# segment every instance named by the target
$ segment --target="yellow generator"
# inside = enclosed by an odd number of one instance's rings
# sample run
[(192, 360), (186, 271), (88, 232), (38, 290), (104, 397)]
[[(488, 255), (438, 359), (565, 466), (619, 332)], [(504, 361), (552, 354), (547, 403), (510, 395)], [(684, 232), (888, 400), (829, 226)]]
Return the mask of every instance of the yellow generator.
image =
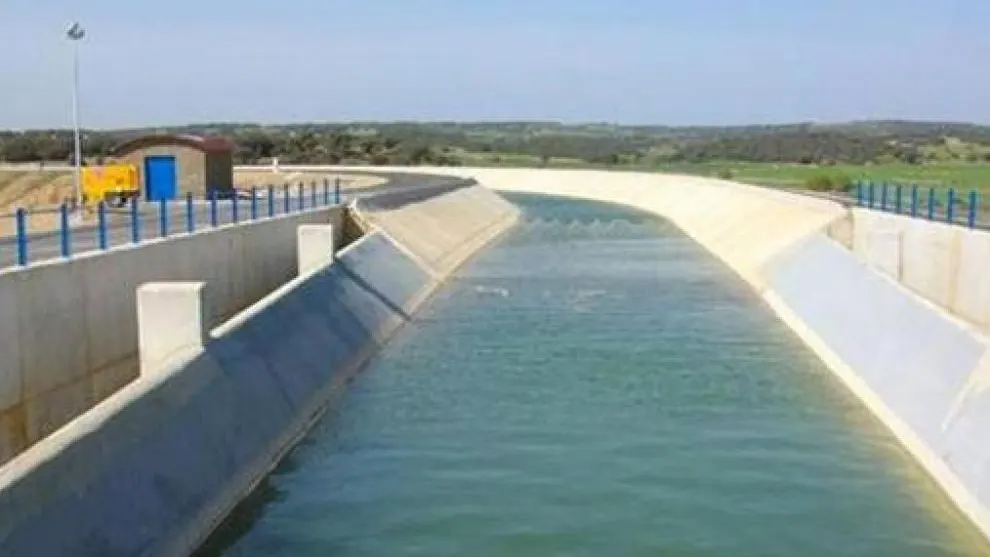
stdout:
[(137, 168), (133, 165), (123, 164), (111, 164), (102, 166), (86, 167), (82, 168), (82, 186), (83, 200), (85, 204), (97, 204), (102, 201), (113, 207), (120, 207), (124, 205), (131, 199), (140, 195), (140, 186)]

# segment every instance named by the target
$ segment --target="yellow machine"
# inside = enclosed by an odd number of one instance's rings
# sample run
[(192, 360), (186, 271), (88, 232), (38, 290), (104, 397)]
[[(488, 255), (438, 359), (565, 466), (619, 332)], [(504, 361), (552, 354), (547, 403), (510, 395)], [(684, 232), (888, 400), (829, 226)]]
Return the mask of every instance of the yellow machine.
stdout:
[(97, 204), (102, 201), (111, 206), (118, 207), (125, 205), (129, 199), (140, 196), (140, 186), (137, 168), (133, 165), (123, 164), (111, 164), (102, 166), (86, 167), (82, 168), (82, 186), (83, 200), (85, 204)]

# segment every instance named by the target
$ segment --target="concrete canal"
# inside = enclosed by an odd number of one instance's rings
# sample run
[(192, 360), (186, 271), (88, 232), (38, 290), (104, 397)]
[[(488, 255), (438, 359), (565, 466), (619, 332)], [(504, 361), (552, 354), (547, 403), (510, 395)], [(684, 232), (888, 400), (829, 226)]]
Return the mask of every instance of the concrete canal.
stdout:
[(929, 556), (986, 554), (983, 538), (962, 517), (892, 437), (733, 273), (670, 225), (643, 213), (603, 205), (512, 195), (527, 215), (517, 228), (472, 262), (405, 328), (356, 380), (332, 411), (200, 552), (205, 555), (248, 556), (400, 555), (543, 556), (550, 555), (863, 556), (868, 555)]

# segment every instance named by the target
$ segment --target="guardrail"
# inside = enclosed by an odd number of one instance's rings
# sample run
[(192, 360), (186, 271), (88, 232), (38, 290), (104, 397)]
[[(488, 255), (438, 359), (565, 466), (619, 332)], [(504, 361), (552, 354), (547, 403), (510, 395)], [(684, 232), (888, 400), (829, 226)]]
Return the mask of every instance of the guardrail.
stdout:
[(71, 206), (64, 202), (57, 210), (58, 220), (54, 230), (30, 233), (31, 213), (21, 207), (14, 212), (14, 236), (0, 238), (0, 268), (11, 266), (25, 266), (37, 261), (58, 258), (72, 258), (75, 253), (109, 249), (114, 246), (133, 245), (178, 234), (191, 234), (200, 230), (279, 216), (342, 203), (341, 181), (325, 179), (321, 186), (317, 182), (290, 184), (237, 191), (232, 195), (221, 197), (214, 191), (199, 200), (190, 193), (177, 200), (145, 201), (135, 198), (123, 209), (110, 208), (102, 202), (96, 206), (95, 224), (73, 225)]
[(865, 182), (861, 181), (854, 184), (855, 192), (855, 203), (857, 207), (883, 211), (933, 221), (940, 221), (952, 225), (961, 225), (970, 228), (990, 228), (990, 204), (981, 204), (980, 192), (976, 190), (961, 193), (951, 187), (943, 191), (933, 188), (920, 188), (916, 185), (905, 186), (900, 184)]

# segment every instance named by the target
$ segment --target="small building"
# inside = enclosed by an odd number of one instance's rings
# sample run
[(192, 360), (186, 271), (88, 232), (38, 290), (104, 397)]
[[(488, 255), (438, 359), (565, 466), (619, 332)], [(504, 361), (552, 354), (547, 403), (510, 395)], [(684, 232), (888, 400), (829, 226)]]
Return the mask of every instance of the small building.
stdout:
[(117, 146), (111, 154), (121, 163), (134, 165), (137, 169), (144, 199), (150, 201), (178, 198), (190, 193), (198, 197), (208, 196), (215, 189), (219, 195), (233, 191), (233, 142), (223, 137), (204, 137), (189, 135), (158, 134), (139, 137)]

